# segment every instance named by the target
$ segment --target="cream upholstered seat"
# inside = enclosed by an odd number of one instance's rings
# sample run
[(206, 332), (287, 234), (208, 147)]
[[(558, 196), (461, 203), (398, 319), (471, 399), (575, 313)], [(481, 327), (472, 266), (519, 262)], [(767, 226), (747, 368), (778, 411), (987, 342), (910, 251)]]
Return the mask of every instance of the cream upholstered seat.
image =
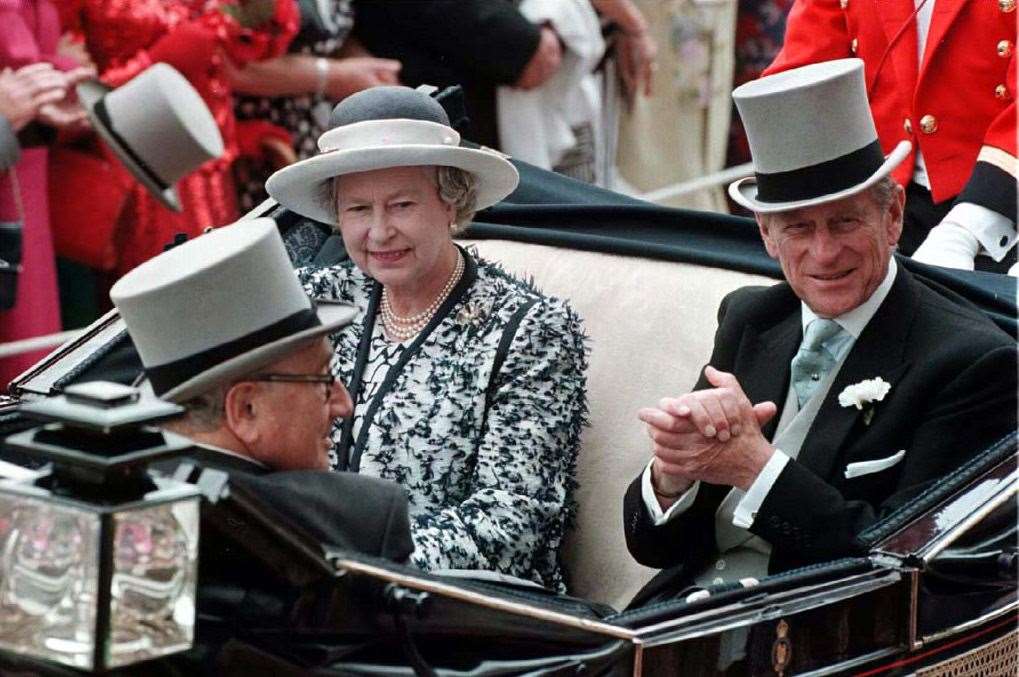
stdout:
[(585, 430), (578, 465), (578, 521), (567, 546), (566, 559), (572, 594), (621, 608), (655, 572), (634, 562), (625, 547), (622, 520), (622, 498), (628, 484), (649, 460), (649, 441), (635, 411), (668, 395), (677, 395), (690, 389), (711, 353), (719, 301), (731, 290), (750, 284), (774, 284), (774, 280), (724, 269), (501, 240), (468, 241), (484, 258), (501, 263), (508, 272), (531, 278), (542, 292), (567, 299), (583, 318), (591, 349), (588, 389), (590, 427)]

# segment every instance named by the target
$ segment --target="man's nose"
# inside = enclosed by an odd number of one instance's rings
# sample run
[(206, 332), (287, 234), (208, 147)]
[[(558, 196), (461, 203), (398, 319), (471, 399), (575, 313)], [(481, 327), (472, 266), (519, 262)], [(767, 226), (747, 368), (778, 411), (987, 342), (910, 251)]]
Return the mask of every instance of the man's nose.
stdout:
[(336, 383), (332, 390), (328, 404), (331, 418), (347, 418), (353, 413), (353, 405), (352, 400), (348, 391), (344, 385), (340, 383)]
[(811, 252), (815, 260), (820, 263), (829, 262), (833, 262), (838, 256), (841, 246), (838, 238), (830, 232), (828, 228), (822, 226), (815, 229), (811, 245)]

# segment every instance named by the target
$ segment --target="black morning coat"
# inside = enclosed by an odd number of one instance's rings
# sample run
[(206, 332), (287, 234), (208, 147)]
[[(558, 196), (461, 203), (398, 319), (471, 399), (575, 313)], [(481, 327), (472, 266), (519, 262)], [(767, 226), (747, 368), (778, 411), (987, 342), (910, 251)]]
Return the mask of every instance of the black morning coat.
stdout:
[(241, 457), (202, 447), (194, 447), (187, 457), (202, 467), (222, 470), (230, 476), (230, 483), (256, 498), (280, 518), (282, 524), (302, 531), (322, 545), (405, 563), (414, 548), (410, 534), (406, 494), (400, 486), (389, 481), (349, 473), (313, 470), (273, 471), (260, 464)]
[[(750, 531), (771, 543), (770, 573), (868, 552), (858, 536), (863, 530), (1016, 428), (1016, 348), (1014, 340), (965, 301), (943, 290), (938, 291), (900, 266), (892, 288), (846, 358), (805, 439), (797, 460), (790, 460), (761, 505)], [(722, 300), (711, 365), (736, 375), (751, 402), (773, 401), (781, 408), (789, 386), (790, 362), (802, 340), (801, 303), (787, 283), (769, 287), (749, 287), (735, 291)], [(639, 476), (629, 487), (624, 499), (624, 525), (628, 547), (639, 563), (665, 569), (635, 597), (635, 605), (668, 591), (679, 592), (717, 555), (713, 516), (730, 487), (703, 484), (693, 505), (685, 513), (655, 528), (643, 503)], [(870, 421), (859, 409), (840, 406), (838, 396), (847, 386), (878, 377), (892, 385), (884, 400), (874, 403)], [(846, 464), (889, 457), (904, 449), (904, 460), (882, 471), (845, 479)], [(769, 440), (773, 436), (778, 415), (762, 430)], [(694, 389), (711, 388), (702, 375)]]

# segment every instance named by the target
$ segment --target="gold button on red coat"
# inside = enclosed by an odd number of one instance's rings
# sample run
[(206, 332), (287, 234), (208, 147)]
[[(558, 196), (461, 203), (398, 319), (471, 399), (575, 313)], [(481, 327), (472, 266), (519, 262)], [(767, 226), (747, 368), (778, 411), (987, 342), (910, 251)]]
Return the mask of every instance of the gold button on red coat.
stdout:
[(998, 2), (1000, 11), (1004, 13), (1008, 13), (1013, 12), (1016, 8), (1016, 0), (999, 0)]
[(1001, 40), (997, 45), (997, 53), (1000, 57), (1005, 58), (1010, 57), (1013, 51), (1014, 46), (1012, 42), (1008, 40)]
[(1008, 99), (1009, 95), (1007, 87), (1003, 84), (999, 84), (995, 89), (995, 97), (1002, 100)]
[(856, 54), (858, 49), (858, 39), (854, 38), (851, 42), (851, 50), (853, 54)]
[(847, 9), (849, 2), (849, 0), (840, 0), (840, 6), (843, 10)]
[(922, 117), (919, 122), (921, 131), (925, 134), (932, 134), (937, 130), (938, 126), (937, 120), (933, 115), (927, 114)]
[(911, 135), (913, 133), (911, 121), (909, 118), (905, 118), (903, 125), (904, 129), (906, 133)]

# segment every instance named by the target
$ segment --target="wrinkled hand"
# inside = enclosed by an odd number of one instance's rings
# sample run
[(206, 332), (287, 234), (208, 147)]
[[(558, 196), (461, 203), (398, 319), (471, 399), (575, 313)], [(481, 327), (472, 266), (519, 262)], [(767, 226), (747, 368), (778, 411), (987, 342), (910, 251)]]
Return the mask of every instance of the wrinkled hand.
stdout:
[(974, 270), (974, 260), (980, 249), (980, 245), (975, 236), (962, 226), (952, 221), (943, 221), (930, 231), (926, 239), (914, 253), (912, 258), (923, 263), (950, 268), (969, 270)]
[(399, 83), (399, 73), (402, 67), (401, 61), (372, 57), (350, 57), (330, 61), (329, 75), (326, 87), (326, 94), (332, 101), (339, 101), (354, 93), (379, 85), (393, 85)]
[(628, 105), (632, 106), (638, 94), (642, 94), (646, 97), (652, 95), (652, 81), (657, 66), (656, 61), (658, 50), (657, 44), (647, 31), (636, 34), (619, 33), (616, 43), (616, 51), (619, 74), (623, 84), (624, 95)]
[(38, 113), (38, 119), (48, 125), (70, 134), (81, 134), (90, 128), (84, 108), (77, 102), (76, 97), (72, 96), (73, 88), (78, 83), (96, 76), (96, 72), (93, 66), (84, 66), (63, 73), (67, 90), (66, 96), (59, 101), (41, 106)]
[(0, 73), (0, 114), (8, 120), (15, 131), (20, 130), (35, 118), (41, 107), (59, 101), (65, 97), (67, 89), (65, 75), (48, 63), (37, 63), (23, 67), (16, 71), (5, 69)]
[(37, 117), (41, 122), (60, 130), (66, 130), (72, 133), (81, 133), (90, 128), (85, 111), (81, 105), (66, 98), (58, 102), (44, 105), (40, 107)]
[(771, 401), (752, 405), (734, 376), (708, 366), (705, 375), (714, 388), (689, 393), (678, 398), (663, 398), (657, 408), (641, 409), (637, 416), (646, 424), (654, 455), (652, 471), (655, 488), (664, 493), (679, 493), (698, 480), (745, 489), (749, 488), (774, 451), (760, 430), (775, 414), (778, 408)]
[(540, 32), (540, 39), (538, 47), (514, 84), (515, 87), (526, 90), (541, 86), (553, 76), (560, 66), (562, 59), (562, 46), (556, 32), (549, 25), (542, 25)]

